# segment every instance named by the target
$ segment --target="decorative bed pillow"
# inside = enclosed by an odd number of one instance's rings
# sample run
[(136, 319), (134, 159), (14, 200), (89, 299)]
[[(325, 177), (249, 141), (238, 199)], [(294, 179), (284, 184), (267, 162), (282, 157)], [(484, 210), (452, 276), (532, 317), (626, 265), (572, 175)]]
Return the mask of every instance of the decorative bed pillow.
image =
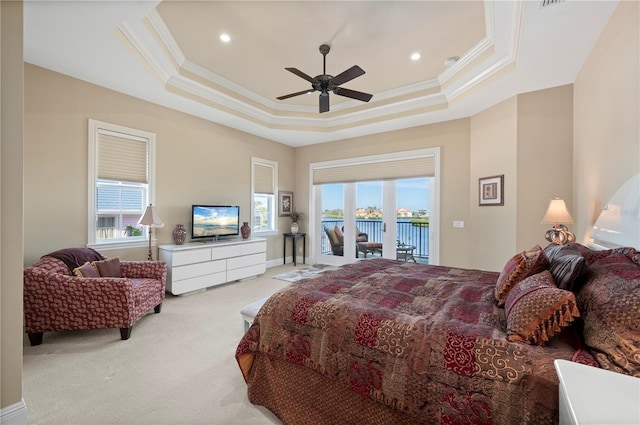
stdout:
[(114, 258), (101, 261), (96, 261), (92, 263), (98, 271), (101, 277), (115, 277), (119, 278), (123, 277), (121, 271), (121, 267), (119, 258)]
[(74, 269), (73, 272), (75, 276), (80, 277), (91, 278), (100, 277), (98, 270), (94, 267), (92, 263), (88, 262), (81, 266)]
[(549, 268), (554, 279), (555, 284), (561, 289), (570, 290), (576, 292), (582, 282), (581, 280), (589, 270), (585, 259), (582, 255), (577, 247), (568, 245), (563, 245), (551, 244), (543, 249), (550, 263)]
[(584, 321), (584, 335), (586, 344), (590, 347), (602, 368), (634, 376), (640, 377), (640, 266), (627, 256), (622, 254), (614, 254), (599, 259), (590, 265), (590, 272), (585, 283), (577, 295), (577, 302)]
[(536, 246), (530, 250), (517, 254), (507, 262), (497, 281), (496, 286), (495, 295), (499, 306), (503, 306), (511, 288), (516, 285), (515, 284), (531, 275), (536, 274), (548, 268), (549, 262), (544, 252), (540, 246)]
[(576, 247), (585, 259), (588, 266), (595, 262), (603, 258), (607, 257), (611, 255), (615, 255), (620, 254), (632, 258), (637, 254), (635, 248), (631, 247), (624, 247), (616, 248), (605, 250), (593, 250), (581, 244), (577, 243), (572, 243), (568, 246)]
[(340, 228), (336, 225), (334, 228), (335, 235), (338, 241), (338, 243), (343, 243), (344, 239), (344, 235)]
[(507, 322), (507, 339), (512, 342), (522, 342), (534, 345), (542, 345), (549, 340), (564, 327), (568, 326), (575, 318), (580, 316), (576, 303), (575, 296), (572, 292), (558, 288), (554, 283), (550, 270), (545, 270), (540, 273), (530, 276), (519, 282), (511, 289), (505, 303), (505, 310)]

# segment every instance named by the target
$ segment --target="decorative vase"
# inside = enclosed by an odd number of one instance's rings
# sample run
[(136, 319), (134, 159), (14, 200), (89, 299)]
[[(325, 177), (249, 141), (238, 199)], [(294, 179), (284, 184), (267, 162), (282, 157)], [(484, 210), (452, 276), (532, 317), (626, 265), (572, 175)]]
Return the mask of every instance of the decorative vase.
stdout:
[(293, 222), (290, 229), (291, 231), (291, 233), (298, 233), (299, 227), (298, 223), (297, 222)]
[(182, 224), (177, 224), (176, 227), (173, 232), (173, 238), (176, 245), (181, 245), (185, 242), (187, 234), (186, 230)]
[(243, 239), (247, 239), (250, 237), (251, 229), (247, 222), (243, 222), (243, 224), (240, 229), (241, 233)]

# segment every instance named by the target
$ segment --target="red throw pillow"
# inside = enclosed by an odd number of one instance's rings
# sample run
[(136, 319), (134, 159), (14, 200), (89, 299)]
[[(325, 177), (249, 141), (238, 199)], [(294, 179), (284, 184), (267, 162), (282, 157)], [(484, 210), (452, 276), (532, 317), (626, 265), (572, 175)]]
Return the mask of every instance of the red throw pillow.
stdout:
[(340, 228), (338, 226), (334, 226), (334, 231), (339, 243), (344, 243), (344, 235)]
[(75, 276), (80, 277), (89, 278), (93, 278), (100, 277), (98, 270), (94, 267), (92, 263), (88, 262), (81, 266), (74, 269), (73, 272)]
[(495, 295), (499, 306), (504, 305), (506, 299), (511, 289), (520, 281), (530, 276), (538, 273), (549, 268), (549, 260), (540, 246), (536, 246), (530, 250), (517, 254), (507, 262), (497, 281), (496, 286)]
[(534, 345), (542, 345), (549, 340), (564, 327), (568, 326), (575, 318), (580, 316), (576, 303), (575, 295), (570, 291), (557, 288), (549, 270), (544, 270), (543, 272), (530, 276), (519, 282), (511, 289), (505, 303), (505, 310), (507, 322), (507, 339), (512, 342), (522, 342)]
[(121, 271), (121, 267), (119, 258), (114, 258), (101, 261), (92, 262), (97, 269), (101, 277), (115, 277), (119, 278), (123, 277)]

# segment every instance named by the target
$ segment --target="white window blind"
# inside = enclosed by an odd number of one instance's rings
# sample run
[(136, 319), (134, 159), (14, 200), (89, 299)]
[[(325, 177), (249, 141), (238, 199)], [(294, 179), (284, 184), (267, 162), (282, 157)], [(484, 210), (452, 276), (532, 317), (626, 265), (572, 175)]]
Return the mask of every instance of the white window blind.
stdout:
[(422, 177), (431, 177), (435, 175), (435, 157), (432, 155), (422, 157), (388, 160), (382, 160), (363, 163), (331, 166), (316, 168), (313, 171), (313, 185), (332, 183), (345, 183), (367, 181), (392, 180), (396, 179)]
[(274, 167), (268, 165), (256, 163), (254, 165), (254, 193), (265, 194), (275, 194), (274, 185)]
[(124, 181), (140, 183), (149, 183), (148, 147), (147, 140), (140, 140), (130, 137), (120, 137), (115, 133), (102, 130), (98, 132), (98, 178), (106, 180)]

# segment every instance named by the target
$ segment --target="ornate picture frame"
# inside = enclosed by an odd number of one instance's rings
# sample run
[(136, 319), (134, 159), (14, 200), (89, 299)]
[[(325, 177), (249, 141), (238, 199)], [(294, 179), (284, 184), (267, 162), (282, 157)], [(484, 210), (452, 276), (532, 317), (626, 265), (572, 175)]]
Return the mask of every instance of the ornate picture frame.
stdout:
[(290, 215), (293, 209), (293, 192), (287, 191), (278, 191), (279, 203), (279, 216), (281, 217)]
[(487, 177), (479, 178), (479, 206), (504, 206), (504, 175), (496, 175)]

